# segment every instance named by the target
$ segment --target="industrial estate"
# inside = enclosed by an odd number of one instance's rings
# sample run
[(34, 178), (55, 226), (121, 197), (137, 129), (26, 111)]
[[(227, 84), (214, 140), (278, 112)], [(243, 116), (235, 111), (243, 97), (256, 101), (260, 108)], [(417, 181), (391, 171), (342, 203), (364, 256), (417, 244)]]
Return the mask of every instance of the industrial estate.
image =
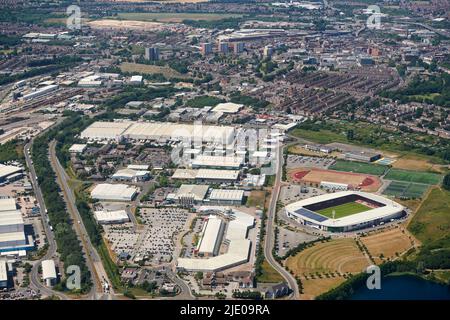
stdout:
[[(75, 5), (67, 1), (17, 1), (0, 2), (0, 300), (242, 300), (382, 299), (386, 290), (373, 297), (364, 286), (370, 268), (377, 267), (392, 281), (413, 275), (415, 281), (443, 288), (450, 285), (450, 2), (445, 0), (419, 1), (244, 1), (82, 1)], [(450, 299), (443, 291), (436, 289), (434, 299)]]

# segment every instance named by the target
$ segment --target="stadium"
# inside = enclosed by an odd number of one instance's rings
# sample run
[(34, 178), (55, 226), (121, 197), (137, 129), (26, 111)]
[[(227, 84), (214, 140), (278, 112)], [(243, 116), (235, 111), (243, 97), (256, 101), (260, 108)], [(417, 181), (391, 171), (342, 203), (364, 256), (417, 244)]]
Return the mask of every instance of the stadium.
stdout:
[(372, 227), (382, 224), (389, 221), (403, 217), (406, 213), (404, 207), (397, 203), (378, 195), (356, 191), (345, 191), (321, 195), (303, 200), (287, 205), (285, 208), (287, 216), (294, 219), (303, 225), (330, 232), (347, 232), (360, 229)]

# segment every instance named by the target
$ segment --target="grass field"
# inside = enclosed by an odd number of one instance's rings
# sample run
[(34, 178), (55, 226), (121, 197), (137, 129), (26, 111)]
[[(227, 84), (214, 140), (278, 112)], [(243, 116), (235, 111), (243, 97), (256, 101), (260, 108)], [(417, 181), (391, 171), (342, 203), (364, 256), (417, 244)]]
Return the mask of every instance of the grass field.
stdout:
[(334, 209), (335, 213), (335, 219), (336, 219), (366, 211), (370, 209), (370, 208), (362, 204), (354, 202), (349, 202), (351, 203), (347, 203), (340, 205), (331, 207), (316, 211), (318, 213), (322, 215), (327, 217), (332, 218), (333, 214), (332, 214)]
[(120, 66), (121, 71), (124, 72), (136, 73), (145, 74), (161, 74), (168, 79), (173, 78), (185, 78), (185, 76), (175, 70), (171, 69), (170, 67), (164, 66), (149, 65), (132, 63), (122, 63)]
[(407, 229), (419, 240), (424, 243), (434, 241), (442, 238), (450, 233), (450, 192), (437, 187), (432, 189), (412, 219)]
[(336, 276), (336, 277), (308, 279), (302, 279), (303, 290), (303, 294), (300, 295), (301, 300), (313, 300), (317, 296), (330, 290), (336, 287), (345, 281), (346, 279), (343, 277)]
[(412, 171), (392, 168), (386, 175), (384, 179), (391, 180), (402, 181), (420, 183), (432, 185), (438, 184), (441, 180), (441, 176), (440, 174), (425, 172)]
[(311, 274), (321, 273), (338, 272), (342, 274), (347, 272), (354, 273), (359, 273), (370, 264), (367, 259), (357, 246), (355, 239), (346, 238), (344, 239), (338, 239), (316, 244), (300, 252), (296, 255), (288, 258), (285, 263), (286, 265), (294, 274), (299, 276)]
[(338, 171), (351, 172), (368, 174), (380, 176), (384, 174), (387, 168), (386, 166), (379, 165), (360, 162), (347, 161), (343, 160), (337, 160), (333, 165), (329, 167), (329, 169)]
[(178, 23), (184, 20), (195, 20), (212, 21), (224, 19), (229, 18), (238, 18), (243, 16), (241, 14), (211, 13), (119, 13), (117, 17), (119, 19), (125, 20), (148, 21), (167, 22)]
[(246, 205), (246, 206), (251, 207), (255, 207), (264, 208), (265, 201), (266, 197), (266, 191), (258, 190), (252, 190), (247, 200)]
[(377, 264), (383, 262), (383, 259), (391, 259), (396, 257), (402, 253), (410, 249), (413, 245), (412, 240), (408, 234), (404, 232), (399, 228), (393, 228), (391, 229), (385, 230), (371, 234), (365, 237), (360, 238), (361, 242), (366, 246), (370, 254), (374, 259)]
[(283, 277), (265, 260), (262, 264), (262, 275), (258, 278), (258, 282), (265, 283), (277, 283), (283, 281)]
[(401, 181), (392, 181), (389, 185), (383, 192), (384, 196), (385, 195), (393, 196), (399, 198), (421, 198), (426, 191), (430, 186), (427, 184), (420, 184)]

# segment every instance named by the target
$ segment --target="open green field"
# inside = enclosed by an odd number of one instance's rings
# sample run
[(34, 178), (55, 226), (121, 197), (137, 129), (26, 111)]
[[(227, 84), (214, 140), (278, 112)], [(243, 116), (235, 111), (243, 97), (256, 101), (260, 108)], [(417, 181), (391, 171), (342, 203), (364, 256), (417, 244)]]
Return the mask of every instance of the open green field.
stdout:
[(399, 198), (421, 198), (425, 192), (429, 188), (429, 184), (420, 184), (401, 181), (392, 181), (388, 187), (383, 191), (384, 196), (385, 195), (393, 196)]
[(333, 165), (329, 167), (329, 169), (338, 171), (351, 172), (368, 174), (380, 176), (384, 174), (387, 168), (386, 166), (379, 165), (360, 162), (349, 161), (341, 160), (337, 160)]
[(318, 213), (322, 215), (327, 217), (332, 218), (333, 214), (332, 214), (334, 209), (335, 213), (335, 219), (336, 219), (366, 211), (370, 209), (370, 208), (362, 204), (354, 202), (349, 202), (351, 203), (346, 203), (341, 205), (335, 206), (320, 210), (316, 211)]
[(441, 175), (440, 174), (425, 172), (413, 171), (398, 169), (393, 168), (386, 174), (385, 179), (389, 180), (404, 181), (408, 182), (421, 183), (430, 185), (434, 185), (440, 183), (441, 179)]
[(241, 14), (211, 13), (119, 13), (116, 18), (122, 20), (150, 21), (161, 22), (178, 23), (184, 20), (195, 20), (212, 21), (224, 19), (229, 18), (238, 18), (243, 16)]
[(428, 195), (421, 205), (408, 226), (409, 231), (424, 244), (443, 238), (450, 233), (450, 192), (441, 188), (435, 187)]

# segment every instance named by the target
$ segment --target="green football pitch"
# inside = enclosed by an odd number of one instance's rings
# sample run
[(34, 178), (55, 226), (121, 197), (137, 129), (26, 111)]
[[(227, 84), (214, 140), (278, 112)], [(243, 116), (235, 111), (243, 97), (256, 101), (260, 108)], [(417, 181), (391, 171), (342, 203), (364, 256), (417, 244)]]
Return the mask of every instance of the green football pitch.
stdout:
[(369, 207), (359, 203), (353, 202), (349, 202), (351, 203), (346, 203), (344, 204), (331, 207), (316, 211), (318, 213), (329, 218), (332, 218), (333, 209), (335, 212), (335, 219), (336, 219), (366, 211), (370, 209)]
[(441, 175), (440, 174), (425, 172), (416, 171), (412, 171), (397, 169), (392, 169), (385, 175), (385, 179), (389, 180), (402, 181), (416, 183), (420, 183), (425, 184), (432, 185), (440, 183), (441, 179)]
[(386, 166), (374, 164), (359, 162), (341, 160), (337, 160), (334, 164), (329, 167), (329, 169), (338, 171), (351, 172), (367, 174), (375, 175), (380, 176), (384, 174), (387, 168)]

